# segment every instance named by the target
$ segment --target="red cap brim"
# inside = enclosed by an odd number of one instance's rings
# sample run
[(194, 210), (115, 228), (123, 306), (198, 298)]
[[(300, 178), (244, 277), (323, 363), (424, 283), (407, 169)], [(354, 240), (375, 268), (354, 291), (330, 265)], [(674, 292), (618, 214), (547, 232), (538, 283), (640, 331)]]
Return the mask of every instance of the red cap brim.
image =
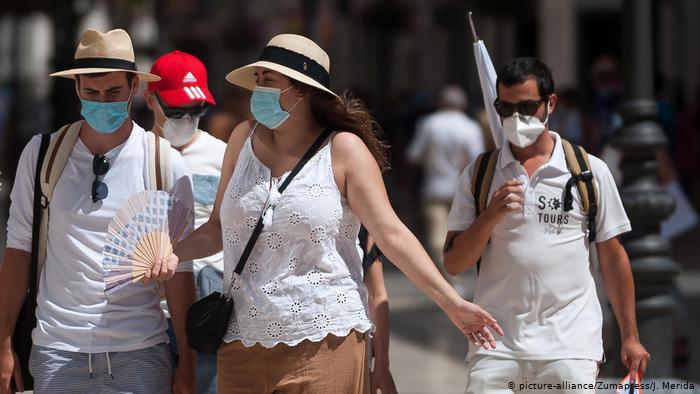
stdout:
[(186, 86), (181, 88), (169, 90), (157, 91), (159, 95), (168, 106), (181, 106), (192, 103), (205, 102), (212, 105), (217, 105), (211, 93), (206, 87), (192, 86)]

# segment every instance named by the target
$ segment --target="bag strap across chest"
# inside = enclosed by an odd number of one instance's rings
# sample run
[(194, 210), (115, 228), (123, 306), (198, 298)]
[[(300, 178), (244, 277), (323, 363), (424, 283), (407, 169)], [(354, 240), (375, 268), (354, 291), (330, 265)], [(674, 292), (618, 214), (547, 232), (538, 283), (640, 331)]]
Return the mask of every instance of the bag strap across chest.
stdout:
[[(316, 139), (283, 182), (278, 188), (278, 191), (281, 195), (295, 177), (318, 150), (323, 142), (329, 137), (332, 131), (330, 128), (326, 128)], [(235, 267), (233, 274), (240, 275), (243, 271), (257, 240), (262, 232), (264, 226), (263, 222), (267, 207), (263, 207), (261, 214), (247, 243)], [(235, 283), (235, 275), (233, 275), (228, 287), (222, 295), (228, 294)]]

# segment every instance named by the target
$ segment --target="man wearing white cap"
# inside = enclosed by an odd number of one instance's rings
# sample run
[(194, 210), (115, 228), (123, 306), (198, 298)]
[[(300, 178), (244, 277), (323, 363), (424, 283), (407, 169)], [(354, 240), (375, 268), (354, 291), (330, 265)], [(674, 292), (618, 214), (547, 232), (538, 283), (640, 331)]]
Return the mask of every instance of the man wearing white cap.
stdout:
[[(221, 173), (221, 167), (226, 147), (226, 143), (199, 129), (199, 121), (210, 105), (217, 104), (207, 86), (207, 71), (204, 65), (197, 57), (181, 51), (174, 51), (159, 57), (152, 66), (150, 72), (160, 77), (159, 81), (148, 82), (148, 88), (144, 93), (148, 107), (153, 111), (154, 119), (153, 132), (167, 139), (181, 154), (192, 176), (194, 193), (195, 221), (196, 226), (200, 226), (207, 222), (212, 212)], [(197, 287), (198, 298), (204, 297), (214, 290), (222, 291), (223, 252), (211, 256), (193, 261)], [(197, 390), (198, 394), (216, 393), (216, 354), (198, 353), (196, 365)]]
[[(193, 201), (191, 182), (184, 163), (178, 153), (130, 120), (131, 99), (137, 93), (139, 78), (148, 81), (159, 80), (157, 76), (137, 71), (130, 36), (121, 29), (104, 33), (90, 29), (82, 35), (75, 57), (76, 68), (51, 75), (74, 79), (84, 118), (51, 135), (47, 150), (42, 149), (47, 139), (36, 135), (25, 148), (20, 159), (12, 192), (6, 252), (0, 278), (0, 392), (8, 393), (12, 382), (20, 390), (25, 389), (20, 363), (13, 350), (20, 344), (12, 339), (20, 308), (30, 286), (30, 262), (38, 258), (39, 279), (36, 300), (36, 326), (32, 333), (33, 345), (28, 367), (34, 379), (34, 392), (38, 394), (59, 392), (76, 393), (111, 392), (149, 393), (194, 392), (194, 354), (188, 349), (184, 328), (185, 313), (194, 298), (191, 262), (179, 264), (175, 256), (159, 259), (143, 281), (106, 296), (102, 253), (111, 220), (131, 196), (148, 189), (155, 183), (158, 189), (168, 190), (186, 206), (192, 207)], [(164, 287), (180, 345), (180, 366), (173, 377), (165, 319), (159, 307), (159, 295), (154, 279), (166, 281)], [(43, 230), (44, 238), (36, 236), (32, 206), (35, 192), (35, 179), (41, 180)], [(169, 158), (169, 170), (156, 173), (151, 172), (151, 146), (155, 148), (156, 163), (164, 157)], [(41, 150), (47, 153), (38, 178), (35, 173)], [(47, 240), (44, 259), (42, 246), (35, 255), (37, 238)]]

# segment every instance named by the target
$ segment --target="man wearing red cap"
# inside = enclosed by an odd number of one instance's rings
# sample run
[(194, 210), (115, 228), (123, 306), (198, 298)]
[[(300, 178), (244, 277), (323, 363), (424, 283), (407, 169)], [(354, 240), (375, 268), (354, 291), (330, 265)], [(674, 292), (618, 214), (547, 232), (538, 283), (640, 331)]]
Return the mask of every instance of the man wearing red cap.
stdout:
[[(161, 77), (160, 81), (149, 83), (145, 96), (148, 107), (153, 111), (154, 119), (153, 132), (169, 140), (172, 146), (179, 150), (192, 176), (194, 192), (196, 223), (197, 227), (207, 222), (212, 211), (219, 181), (226, 143), (197, 128), (199, 121), (206, 112), (208, 107), (216, 104), (207, 86), (207, 70), (200, 60), (194, 56), (180, 51), (173, 51), (158, 58), (151, 68), (151, 73)], [(223, 254), (219, 253), (207, 258), (194, 261), (194, 268), (198, 297), (204, 297), (214, 290), (221, 290), (223, 263)], [(216, 355), (199, 353), (196, 358), (197, 393), (216, 393)], [(171, 334), (171, 348), (175, 353), (178, 349), (172, 345), (175, 337)], [(171, 324), (169, 332), (174, 334)]]

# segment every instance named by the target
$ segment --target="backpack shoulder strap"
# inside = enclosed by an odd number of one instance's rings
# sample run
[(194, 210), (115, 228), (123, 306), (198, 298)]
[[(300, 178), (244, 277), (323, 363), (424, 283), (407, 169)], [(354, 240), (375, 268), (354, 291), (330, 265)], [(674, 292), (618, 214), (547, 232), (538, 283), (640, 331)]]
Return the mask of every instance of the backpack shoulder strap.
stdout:
[[(35, 191), (35, 202), (38, 197), (39, 206), (35, 205), (34, 218), (33, 245), (32, 255), (32, 259), (36, 259), (36, 270), (37, 280), (42, 271), (45, 260), (48, 234), (48, 209), (55, 186), (69, 158), (79, 134), (83, 120), (64, 126), (58, 130), (56, 137), (41, 142), (47, 144), (40, 165), (38, 161)], [(42, 137), (42, 140), (50, 137)]]
[(148, 148), (148, 170), (149, 190), (160, 190), (170, 192), (172, 188), (172, 175), (170, 159), (170, 144), (168, 140), (159, 136), (152, 132), (147, 132)]
[(46, 207), (44, 205), (44, 197), (41, 188), (41, 172), (44, 161), (51, 139), (51, 134), (42, 134), (40, 148), (36, 164), (34, 186), (33, 211), (33, 217), (32, 234), (30, 280), (29, 297), (33, 297), (35, 303), (40, 270), (38, 269), (40, 257), (40, 248), (46, 246), (46, 232), (42, 233), (42, 223), (44, 220), (44, 212)]
[[(496, 166), (498, 159), (500, 149), (496, 149), (482, 152), (477, 158), (473, 167), (472, 180), (472, 191), (474, 199), (475, 209), (475, 217), (477, 217), (486, 210), (488, 203), (488, 196), (495, 172)], [(477, 274), (480, 272), (481, 262), (481, 258), (476, 262)]]
[(49, 142), (46, 159), (43, 163), (41, 170), (41, 185), (42, 193), (46, 199), (45, 206), (51, 200), (54, 188), (69, 158), (79, 134), (83, 121), (80, 121), (64, 126), (57, 132), (59, 134)]
[(478, 216), (485, 211), (488, 203), (488, 196), (500, 150), (496, 149), (497, 150), (491, 150), (481, 153), (477, 158), (474, 165), (472, 176), (472, 189), (475, 205), (475, 215)]
[(597, 203), (598, 199), (598, 191), (594, 181), (587, 152), (580, 145), (572, 144), (568, 140), (562, 139), (566, 162), (572, 176), (567, 183), (564, 198), (564, 210), (569, 211), (573, 209), (573, 196), (571, 192), (571, 188), (575, 183), (581, 197), (582, 209), (588, 214), (588, 220), (589, 242), (594, 242), (596, 237), (596, 218), (598, 211)]

